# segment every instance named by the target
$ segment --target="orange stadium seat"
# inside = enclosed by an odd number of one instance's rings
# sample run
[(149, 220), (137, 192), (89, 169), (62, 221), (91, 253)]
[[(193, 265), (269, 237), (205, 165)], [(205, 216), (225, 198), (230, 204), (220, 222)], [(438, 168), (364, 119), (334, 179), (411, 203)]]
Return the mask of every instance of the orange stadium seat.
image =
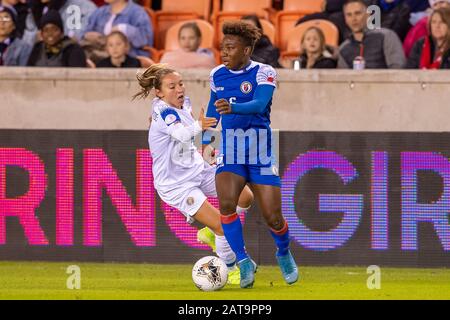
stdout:
[(271, 0), (249, 0), (245, 1), (239, 0), (223, 0), (221, 10), (217, 12), (218, 1), (214, 4), (215, 12), (212, 18), (216, 36), (216, 47), (219, 47), (223, 36), (221, 31), (223, 23), (230, 20), (239, 20), (242, 16), (251, 14), (255, 14), (259, 17), (265, 19), (269, 19), (269, 12), (271, 8)]
[(185, 0), (181, 1), (177, 0), (162, 0), (162, 10), (155, 13), (155, 46), (158, 50), (164, 48), (165, 35), (168, 29), (173, 25), (181, 21), (200, 19), (208, 20), (211, 9), (211, 0)]
[(275, 41), (275, 28), (273, 24), (269, 21), (265, 19), (260, 19), (260, 22), (262, 26), (263, 32), (271, 41), (274, 45)]
[(275, 19), (275, 24), (276, 34), (275, 38), (276, 44), (279, 47), (280, 51), (286, 51), (287, 43), (287, 38), (290, 31), (295, 27), (295, 23), (301, 18), (306, 15), (314, 13), (323, 11), (325, 0), (284, 0), (283, 10), (278, 12)]
[(318, 27), (324, 32), (326, 44), (334, 47), (338, 46), (339, 33), (337, 27), (331, 22), (327, 20), (315, 19), (300, 24), (293, 28), (289, 33), (287, 39), (287, 44), (286, 51), (281, 53), (281, 59), (287, 59), (299, 57), (301, 44), (301, 39), (305, 31), (312, 26)]

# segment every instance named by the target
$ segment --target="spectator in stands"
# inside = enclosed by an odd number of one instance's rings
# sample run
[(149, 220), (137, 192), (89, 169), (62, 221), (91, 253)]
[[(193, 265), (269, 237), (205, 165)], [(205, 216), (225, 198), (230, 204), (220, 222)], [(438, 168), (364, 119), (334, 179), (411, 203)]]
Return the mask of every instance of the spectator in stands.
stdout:
[(346, 22), (352, 33), (351, 37), (341, 44), (339, 51), (338, 68), (352, 68), (355, 58), (362, 56), (365, 61), (365, 68), (373, 69), (374, 68), (386, 68), (399, 69), (404, 67), (406, 61), (404, 55), (401, 42), (396, 33), (391, 30), (383, 28), (371, 30), (367, 29), (367, 23), (368, 15), (366, 11), (368, 7), (363, 0), (347, 0), (343, 9)]
[(270, 65), (275, 68), (283, 68), (279, 62), (280, 54), (279, 49), (274, 46), (271, 42), (268, 36), (263, 34), (263, 29), (261, 23), (259, 19), (256, 15), (245, 15), (241, 19), (254, 25), (260, 30), (262, 35), (260, 39), (256, 42), (254, 50), (251, 57), (253, 61), (259, 62)]
[(152, 46), (153, 42), (153, 27), (148, 15), (141, 5), (136, 4), (131, 0), (105, 0), (108, 4), (99, 8), (90, 16), (88, 25), (83, 32), (84, 37), (88, 39), (92, 37), (94, 38), (102, 35), (106, 36), (112, 31), (116, 30), (120, 31), (126, 35), (130, 43), (130, 56), (149, 56), (149, 53), (142, 48), (146, 46)]
[(333, 59), (332, 54), (326, 46), (324, 32), (319, 28), (312, 26), (306, 30), (302, 37), (301, 41), (301, 45), (300, 64), (302, 69), (328, 68), (329, 69), (336, 68), (337, 64), (336, 59)]
[(381, 10), (381, 27), (392, 30), (396, 33), (401, 40), (405, 38), (408, 31), (411, 27), (409, 22), (410, 12), (410, 8), (406, 0), (370, 0), (366, 1), (367, 5), (374, 5), (378, 6)]
[(428, 25), (429, 33), (430, 35), (418, 40), (414, 45), (407, 63), (407, 68), (432, 69), (450, 69), (450, 8), (441, 8), (433, 11), (430, 17)]
[(16, 36), (16, 22), (17, 16), (13, 7), (0, 6), (0, 66), (25, 66), (31, 51), (32, 47)]
[(180, 49), (173, 51), (166, 52), (161, 58), (160, 62), (168, 64), (175, 68), (213, 68), (216, 64), (213, 52), (208, 49), (200, 48), (201, 41), (202, 37), (201, 30), (195, 22), (187, 22), (180, 27), (178, 38)]
[(86, 57), (83, 50), (75, 40), (64, 35), (64, 31), (63, 22), (58, 11), (54, 10), (50, 10), (42, 16), (40, 23), (40, 29), (42, 40), (34, 45), (32, 52), (28, 61), (28, 66), (51, 67), (86, 67)]
[(140, 68), (141, 66), (139, 60), (135, 58), (128, 55), (130, 47), (128, 39), (122, 32), (118, 31), (112, 31), (107, 37), (106, 42), (106, 46), (109, 57), (102, 60), (97, 64), (97, 67), (102, 68)]
[(414, 25), (414, 27), (410, 29), (403, 43), (403, 47), (406, 57), (409, 57), (412, 48), (415, 43), (420, 39), (429, 35), (428, 30), (428, 17), (432, 11), (441, 8), (450, 8), (450, 0), (429, 0), (429, 2), (431, 9), (426, 11), (426, 15)]
[[(63, 22), (64, 35), (78, 40), (81, 38), (83, 30), (87, 26), (89, 17), (96, 9), (95, 4), (90, 0), (31, 0), (31, 8), (26, 18), (25, 28), (23, 38), (27, 42), (32, 45), (34, 45), (36, 41), (41, 40), (39, 37), (38, 28), (40, 20), (44, 14), (50, 10), (55, 10), (59, 12)], [(78, 11), (72, 8), (79, 8), (81, 16), (77, 16)]]

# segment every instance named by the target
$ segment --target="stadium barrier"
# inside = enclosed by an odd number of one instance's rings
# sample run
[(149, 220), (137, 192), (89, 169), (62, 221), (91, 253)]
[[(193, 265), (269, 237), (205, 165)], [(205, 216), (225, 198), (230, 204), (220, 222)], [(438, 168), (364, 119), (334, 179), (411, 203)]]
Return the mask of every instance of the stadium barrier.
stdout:
[[(283, 212), (290, 225), (293, 252), (301, 265), (335, 265), (450, 266), (450, 135), (447, 121), (450, 72), (392, 71), (295, 71), (281, 70), (273, 107), (273, 127), (280, 130), (280, 175), (282, 179)], [(1, 109), (0, 128), (0, 260), (61, 260), (190, 263), (208, 253), (203, 245), (196, 243), (195, 231), (177, 211), (163, 204), (152, 187), (151, 159), (147, 143), (149, 102), (130, 102), (131, 95), (137, 91), (134, 70), (98, 70), (2, 68), (0, 74)], [(274, 244), (256, 207), (243, 218), (248, 249), (260, 264), (274, 264)], [(182, 71), (196, 114), (200, 105), (206, 105), (209, 94), (208, 70)]]

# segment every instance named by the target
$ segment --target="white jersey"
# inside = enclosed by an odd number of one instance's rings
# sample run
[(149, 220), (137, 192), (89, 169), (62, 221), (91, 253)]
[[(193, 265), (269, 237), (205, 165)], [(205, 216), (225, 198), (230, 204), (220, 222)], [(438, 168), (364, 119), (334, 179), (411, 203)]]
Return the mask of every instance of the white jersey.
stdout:
[(196, 178), (200, 177), (205, 167), (206, 163), (197, 149), (194, 144), (194, 137), (202, 131), (199, 122), (194, 119), (192, 113), (192, 109), (189, 98), (186, 97), (182, 108), (178, 109), (170, 106), (159, 98), (152, 99), (152, 119), (148, 138), (150, 150), (153, 160), (153, 173), (155, 189), (161, 194), (166, 194), (175, 189), (182, 188), (188, 188), (197, 184)]

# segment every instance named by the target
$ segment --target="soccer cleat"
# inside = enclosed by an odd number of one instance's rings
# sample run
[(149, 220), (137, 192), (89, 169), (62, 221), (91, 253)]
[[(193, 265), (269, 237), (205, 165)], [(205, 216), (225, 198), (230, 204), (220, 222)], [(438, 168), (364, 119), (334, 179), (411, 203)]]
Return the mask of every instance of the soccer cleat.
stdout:
[(239, 285), (240, 283), (240, 271), (236, 266), (231, 270), (229, 270), (228, 274), (228, 278), (227, 283), (231, 285)]
[(296, 264), (290, 251), (285, 255), (283, 256), (276, 256), (277, 260), (283, 276), (285, 280), (288, 284), (292, 284), (296, 282), (298, 279), (298, 269)]
[(211, 247), (214, 253), (216, 251), (215, 238), (215, 234), (207, 227), (205, 227), (197, 231), (197, 241), (201, 243), (205, 244)]
[(257, 265), (256, 264), (253, 260), (249, 258), (245, 258), (239, 262), (238, 263), (240, 271), (240, 287), (243, 288), (252, 288), (255, 278), (255, 274), (257, 269)]

